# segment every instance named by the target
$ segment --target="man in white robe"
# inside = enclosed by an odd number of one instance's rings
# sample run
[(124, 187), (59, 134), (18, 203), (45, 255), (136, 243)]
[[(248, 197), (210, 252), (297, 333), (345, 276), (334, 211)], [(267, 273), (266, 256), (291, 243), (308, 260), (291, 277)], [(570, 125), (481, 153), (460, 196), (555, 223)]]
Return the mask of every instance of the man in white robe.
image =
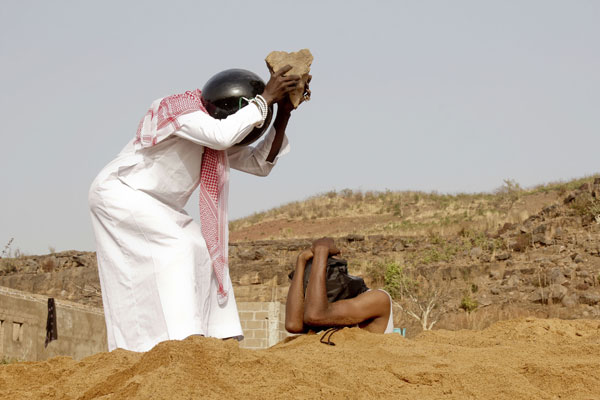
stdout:
[[(225, 119), (213, 119), (200, 104), (177, 115), (173, 130), (158, 138), (151, 138), (151, 146), (143, 146), (139, 137), (129, 142), (116, 158), (102, 170), (91, 185), (89, 197), (93, 228), (96, 238), (98, 265), (106, 323), (109, 350), (120, 348), (135, 351), (147, 351), (161, 341), (183, 338), (195, 334), (220, 338), (243, 337), (231, 282), (226, 265), (223, 274), (217, 279), (202, 227), (182, 209), (200, 182), (203, 154), (226, 152), (224, 159), (233, 168), (260, 176), (268, 175), (278, 158), (289, 151), (285, 130), (292, 109), (287, 94), (298, 84), (299, 76), (284, 77), (289, 68), (285, 68), (271, 76), (262, 95), (268, 105), (277, 102), (278, 110), (274, 124), (256, 147), (233, 147), (265, 119), (258, 104), (249, 104)], [(160, 113), (165, 101), (182, 98), (197, 100), (200, 90), (158, 100), (142, 122), (156, 131), (155, 114)], [(226, 252), (227, 234), (225, 221), (224, 245)], [(226, 185), (221, 194), (227, 202)], [(228, 168), (221, 171), (226, 177)]]

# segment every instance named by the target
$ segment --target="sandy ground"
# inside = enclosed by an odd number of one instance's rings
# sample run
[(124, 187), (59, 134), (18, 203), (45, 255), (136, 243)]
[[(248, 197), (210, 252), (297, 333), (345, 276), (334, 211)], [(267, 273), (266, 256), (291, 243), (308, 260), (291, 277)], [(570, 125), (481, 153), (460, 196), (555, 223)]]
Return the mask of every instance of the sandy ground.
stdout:
[(338, 398), (351, 399), (376, 398), (387, 399), (595, 399), (600, 398), (600, 322), (588, 320), (549, 320), (528, 318), (519, 320), (500, 322), (483, 331), (436, 331), (424, 333), (411, 340), (395, 335), (375, 335), (354, 328), (338, 331), (333, 336), (334, 347), (321, 344), (318, 335), (299, 336), (266, 350), (256, 351), (240, 349), (236, 342), (196, 337), (181, 341), (163, 342), (147, 353), (134, 353), (122, 350), (94, 355), (78, 362), (62, 357), (43, 362), (13, 364), (0, 367), (0, 399), (15, 399), (290, 399)]

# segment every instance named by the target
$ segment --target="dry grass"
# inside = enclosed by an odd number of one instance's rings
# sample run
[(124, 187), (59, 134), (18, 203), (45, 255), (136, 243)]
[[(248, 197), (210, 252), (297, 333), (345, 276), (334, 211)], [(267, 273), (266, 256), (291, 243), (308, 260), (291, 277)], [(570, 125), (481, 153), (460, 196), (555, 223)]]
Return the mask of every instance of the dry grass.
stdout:
[[(333, 191), (313, 196), (303, 201), (292, 202), (270, 210), (232, 221), (230, 225), (231, 232), (251, 228), (259, 224), (277, 222), (291, 224), (320, 220), (331, 220), (332, 224), (343, 218), (360, 218), (350, 227), (346, 228), (347, 233), (370, 235), (379, 234), (413, 236), (425, 236), (434, 234), (444, 236), (453, 236), (466, 229), (481, 232), (492, 232), (499, 229), (505, 223), (520, 223), (529, 216), (527, 206), (529, 201), (540, 195), (554, 195), (557, 199), (566, 193), (600, 176), (596, 174), (566, 182), (553, 182), (525, 189), (513, 180), (505, 180), (503, 185), (492, 193), (452, 194), (429, 193), (414, 191), (395, 192), (391, 191), (359, 191), (348, 189)], [(269, 238), (297, 238), (305, 236), (301, 229), (286, 227), (276, 233), (270, 234)]]
[(559, 305), (546, 305), (537, 309), (526, 309), (521, 306), (508, 304), (510, 305), (494, 305), (477, 309), (472, 312), (463, 312), (448, 314), (440, 321), (437, 327), (439, 329), (458, 330), (462, 329), (479, 330), (484, 329), (499, 321), (510, 320), (529, 317), (548, 318), (558, 318), (565, 317), (565, 310)]

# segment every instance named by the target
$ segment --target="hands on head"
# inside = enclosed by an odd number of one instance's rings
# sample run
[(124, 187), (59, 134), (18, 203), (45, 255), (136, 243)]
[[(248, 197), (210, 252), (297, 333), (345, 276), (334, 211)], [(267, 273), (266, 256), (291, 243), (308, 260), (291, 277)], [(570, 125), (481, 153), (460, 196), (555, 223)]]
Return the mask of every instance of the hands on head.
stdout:
[(336, 255), (340, 253), (340, 250), (337, 248), (333, 239), (328, 237), (324, 237), (317, 240), (313, 242), (311, 249), (313, 253), (322, 252), (326, 251), (328, 255)]
[(324, 237), (313, 242), (310, 248), (303, 250), (298, 256), (298, 260), (302, 266), (303, 266), (310, 260), (314, 257), (316, 253), (320, 253), (321, 256), (327, 256), (340, 254), (340, 250), (336, 247), (333, 238)]
[(303, 251), (298, 255), (298, 259), (302, 261), (303, 261), (304, 265), (308, 260), (312, 259), (314, 254), (313, 253), (312, 248), (311, 250), (310, 248)]

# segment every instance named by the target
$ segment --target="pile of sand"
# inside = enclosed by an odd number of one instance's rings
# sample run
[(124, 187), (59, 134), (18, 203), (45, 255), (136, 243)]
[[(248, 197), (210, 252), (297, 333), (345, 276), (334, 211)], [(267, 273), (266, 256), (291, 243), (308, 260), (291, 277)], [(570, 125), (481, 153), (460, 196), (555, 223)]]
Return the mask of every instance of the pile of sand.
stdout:
[(78, 362), (68, 358), (55, 358), (48, 361), (7, 365), (0, 368), (0, 399), (185, 399), (208, 398), (222, 399), (321, 398), (387, 398), (402, 399), (429, 398), (466, 399), (470, 398), (551, 399), (559, 398), (588, 399), (600, 397), (600, 322), (586, 320), (566, 321), (529, 318), (498, 323), (483, 331), (436, 331), (424, 333), (411, 341), (398, 335), (375, 335), (356, 329), (343, 329), (332, 336), (336, 346), (321, 345), (318, 334), (301, 336), (264, 351), (241, 350), (236, 342), (196, 337), (181, 341), (164, 342), (147, 353), (134, 353), (120, 350), (95, 355)]

